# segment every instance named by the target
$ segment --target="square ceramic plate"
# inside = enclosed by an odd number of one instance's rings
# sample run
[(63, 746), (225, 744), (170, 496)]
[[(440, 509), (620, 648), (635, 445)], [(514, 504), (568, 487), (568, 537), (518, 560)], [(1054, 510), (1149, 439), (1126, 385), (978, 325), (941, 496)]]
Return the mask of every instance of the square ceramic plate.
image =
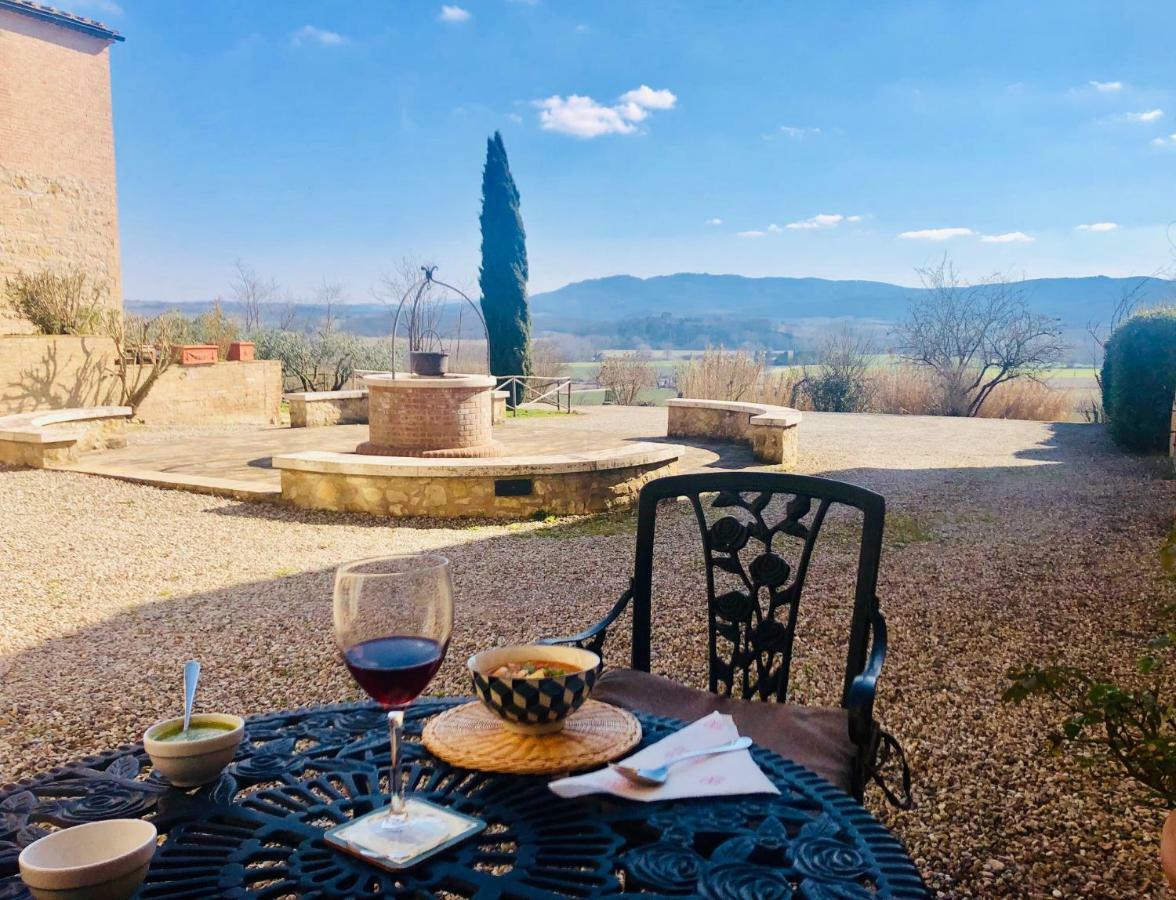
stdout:
[(415, 797), (408, 797), (406, 801), (406, 809), (412, 818), (426, 818), (434, 824), (427, 836), (421, 842), (406, 842), (396, 839), (396, 833), (386, 834), (378, 829), (378, 821), (387, 814), (387, 808), (383, 807), (352, 821), (335, 827), (325, 833), (324, 838), (327, 844), (388, 871), (395, 872), (405, 870), (438, 853), (463, 841), (485, 829), (486, 823), (482, 820), (459, 813)]

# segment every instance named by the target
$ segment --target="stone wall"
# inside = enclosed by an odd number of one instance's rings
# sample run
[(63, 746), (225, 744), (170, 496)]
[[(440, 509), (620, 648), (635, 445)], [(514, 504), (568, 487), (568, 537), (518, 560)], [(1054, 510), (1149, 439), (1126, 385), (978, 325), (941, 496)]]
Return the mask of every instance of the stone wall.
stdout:
[(150, 424), (217, 424), (226, 423), (278, 424), (280, 420), (280, 403), (282, 396), (281, 362), (274, 360), (249, 362), (223, 362), (202, 366), (171, 366), (161, 377), (138, 411), (139, 418)]
[[(121, 398), (120, 385), (115, 372), (116, 351), (112, 339), (105, 337), (10, 335), (0, 337), (0, 416), (38, 410), (118, 404)], [(162, 375), (138, 413), (149, 424), (198, 424), (240, 422), (278, 424), (281, 395), (281, 369), (279, 361), (221, 362), (211, 366), (171, 367)]]
[(91, 336), (87, 337), (28, 335), (0, 336), (0, 416), (36, 410), (99, 406), (119, 402), (119, 388), (113, 364), (117, 356), (114, 343), (109, 337)]
[(672, 437), (688, 437), (706, 440), (737, 441), (749, 443), (757, 460), (788, 468), (795, 467), (798, 461), (800, 413), (788, 408), (748, 403), (679, 399), (667, 401), (668, 411), (667, 436)]
[(281, 469), (282, 498), (300, 507), (365, 513), (393, 517), (419, 516), (452, 517), (526, 518), (540, 512), (558, 515), (575, 515), (601, 512), (634, 504), (642, 486), (653, 478), (674, 473), (674, 463), (658, 462), (645, 465), (596, 471), (532, 475), (532, 492), (526, 496), (496, 496), (495, 477), (466, 476), (444, 477), (390, 477), (302, 471)]
[[(114, 153), (107, 41), (7, 10), (0, 10), (0, 280), (19, 270), (34, 271), (80, 267), (89, 277), (107, 284), (109, 305), (122, 308)], [(0, 334), (32, 330), (0, 302)]]
[(289, 403), (290, 427), (320, 427), (349, 424), (366, 424), (368, 420), (368, 392), (361, 390), (344, 391), (287, 393), (285, 397)]

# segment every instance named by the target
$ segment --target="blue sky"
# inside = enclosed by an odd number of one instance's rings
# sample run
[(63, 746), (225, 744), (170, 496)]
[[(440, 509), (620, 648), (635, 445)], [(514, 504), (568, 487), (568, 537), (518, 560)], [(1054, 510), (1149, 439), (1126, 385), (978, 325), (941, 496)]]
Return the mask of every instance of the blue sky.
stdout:
[(461, 285), (476, 284), (480, 175), (487, 134), (501, 129), (522, 196), (534, 292), (593, 276), (697, 271), (914, 281), (914, 268), (948, 251), (968, 276), (1004, 271), (1027, 275), (1148, 274), (1171, 262), (1176, 203), (1176, 3), (1158, 2), (955, 2), (829, 3), (456, 0), (449, 4), (403, 0), (262, 3), (83, 0), (66, 7), (101, 18), (128, 37), (112, 53), (125, 293), (131, 299), (193, 300), (227, 292), (238, 256), (301, 298), (323, 279), (341, 282), (351, 300), (366, 300), (380, 273), (405, 254), (429, 257)]

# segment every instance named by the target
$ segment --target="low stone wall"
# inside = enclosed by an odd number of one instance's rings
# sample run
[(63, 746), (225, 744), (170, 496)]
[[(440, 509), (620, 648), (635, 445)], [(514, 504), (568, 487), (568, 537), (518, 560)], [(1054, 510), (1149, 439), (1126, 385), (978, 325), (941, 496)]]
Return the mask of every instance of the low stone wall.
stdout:
[(681, 447), (636, 443), (625, 447), (573, 456), (527, 457), (502, 457), (492, 460), (460, 459), (447, 460), (365, 456), (354, 454), (311, 452), (274, 457), (272, 464), (281, 471), (282, 499), (299, 507), (364, 513), (392, 517), (420, 516), (449, 517), (525, 518), (539, 512), (561, 515), (597, 513), (633, 504), (642, 486), (652, 478), (673, 474)]
[(249, 362), (219, 362), (213, 365), (195, 366), (172, 365), (160, 378), (138, 411), (138, 417), (150, 424), (278, 424), (280, 420), (280, 403), (282, 396), (281, 363), (275, 359)]
[(0, 464), (42, 468), (76, 461), (84, 452), (125, 447), (124, 424), (132, 412), (126, 407), (99, 407), (100, 408), (52, 411), (36, 414), (18, 414), (0, 418)]
[(501, 424), (505, 420), (507, 408), (507, 401), (510, 395), (508, 391), (494, 391), (491, 398), (492, 410), (492, 425)]
[(667, 401), (668, 413), (667, 433), (669, 437), (687, 437), (706, 440), (742, 441), (750, 445), (757, 460), (786, 467), (794, 467), (798, 460), (798, 440), (801, 412), (790, 408), (750, 403), (686, 399), (672, 399)]
[(321, 427), (348, 424), (366, 424), (368, 420), (368, 392), (361, 390), (306, 392), (291, 393), (284, 395), (289, 405), (290, 427)]
[[(90, 336), (0, 335), (0, 416), (42, 410), (93, 407), (118, 403), (122, 394), (115, 366), (117, 355), (114, 343), (109, 337)], [(248, 423), (278, 424), (281, 395), (281, 367), (279, 361), (256, 361), (248, 362), (222, 362), (205, 366), (171, 366), (160, 378), (139, 411), (139, 417), (150, 424), (189, 424)]]

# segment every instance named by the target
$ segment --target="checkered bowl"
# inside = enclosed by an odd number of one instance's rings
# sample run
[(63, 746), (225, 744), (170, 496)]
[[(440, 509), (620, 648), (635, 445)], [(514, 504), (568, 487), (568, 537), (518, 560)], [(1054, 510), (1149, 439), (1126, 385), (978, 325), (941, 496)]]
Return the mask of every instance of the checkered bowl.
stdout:
[[(468, 664), (476, 696), (491, 710), (499, 716), (508, 730), (530, 734), (543, 734), (561, 730), (566, 718), (587, 700), (601, 672), (602, 662), (597, 654), (574, 647), (538, 645), (515, 645), (487, 650), (470, 657)], [(567, 675), (541, 678), (507, 678), (490, 674), (503, 665), (535, 660), (550, 662), (568, 671)]]

